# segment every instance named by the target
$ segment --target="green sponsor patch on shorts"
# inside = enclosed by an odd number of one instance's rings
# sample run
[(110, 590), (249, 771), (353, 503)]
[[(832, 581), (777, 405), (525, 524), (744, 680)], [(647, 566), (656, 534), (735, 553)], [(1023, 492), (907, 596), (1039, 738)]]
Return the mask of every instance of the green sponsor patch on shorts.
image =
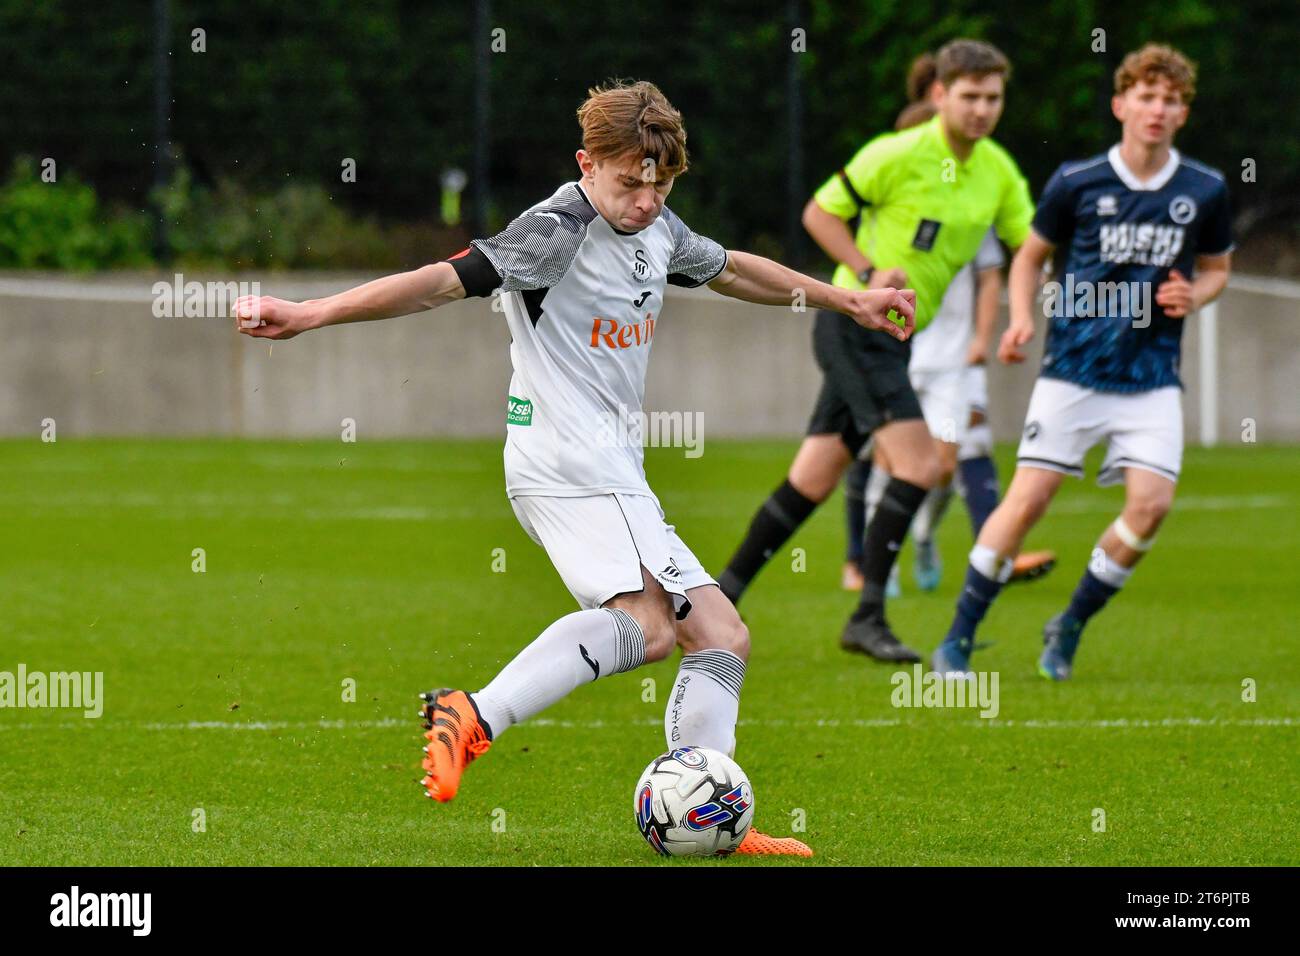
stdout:
[(513, 396), (508, 396), (507, 424), (526, 426), (531, 424), (533, 408), (531, 400), (517, 398)]

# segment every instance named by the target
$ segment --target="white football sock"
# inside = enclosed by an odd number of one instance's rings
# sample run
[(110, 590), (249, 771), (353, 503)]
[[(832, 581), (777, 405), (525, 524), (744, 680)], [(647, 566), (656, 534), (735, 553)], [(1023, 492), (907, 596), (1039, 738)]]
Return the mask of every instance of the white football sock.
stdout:
[(952, 483), (949, 484), (931, 489), (914, 517), (911, 531), (915, 541), (929, 541), (933, 536), (947, 509), (953, 495)]
[(533, 716), (566, 696), (576, 688), (599, 677), (634, 669), (645, 660), (645, 638), (635, 619), (619, 608), (596, 608), (572, 613), (556, 621), (512, 660), (486, 687), (471, 696), (495, 738), (506, 729)]
[(735, 747), (735, 728), (738, 716), (739, 696), (745, 673), (745, 662), (732, 652), (721, 649), (705, 649), (682, 657), (679, 672), (667, 704), (665, 715), (665, 733), (669, 750), (684, 746), (706, 747), (731, 756)]
[(969, 554), (969, 562), (971, 567), (985, 577), (1003, 584), (1009, 580), (1014, 570), (1014, 560), (1009, 558), (999, 562), (997, 554), (992, 548), (976, 543)]
[[(1094, 559), (1089, 564), (1089, 569), (1094, 577), (1111, 587), (1117, 589), (1122, 588), (1132, 574), (1134, 568), (1122, 566), (1108, 554), (1102, 551), (1102, 560), (1099, 564), (1095, 559), (1096, 551), (1094, 551)], [(1096, 550), (1101, 550), (1099, 544)]]
[(892, 478), (892, 477), (881, 465), (873, 464), (864, 493), (864, 499), (866, 511), (866, 526), (869, 527), (874, 516), (876, 509), (884, 495), (885, 490)]

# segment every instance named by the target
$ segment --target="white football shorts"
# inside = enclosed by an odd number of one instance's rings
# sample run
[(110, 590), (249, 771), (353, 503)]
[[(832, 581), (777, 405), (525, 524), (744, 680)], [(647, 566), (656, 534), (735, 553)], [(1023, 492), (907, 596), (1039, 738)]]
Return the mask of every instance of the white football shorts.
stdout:
[(598, 608), (618, 594), (643, 591), (642, 566), (672, 595), (678, 619), (684, 618), (691, 608), (686, 592), (693, 588), (716, 583), (667, 521), (658, 501), (650, 495), (607, 494), (581, 497), (518, 495), (509, 500), (521, 525), (534, 541), (543, 547), (563, 581), (582, 609)]
[(1018, 454), (1018, 464), (1083, 477), (1084, 456), (1090, 448), (1105, 440), (1109, 446), (1096, 482), (1101, 486), (1122, 483), (1124, 468), (1144, 469), (1176, 482), (1180, 472), (1183, 443), (1183, 427), (1180, 389), (1175, 385), (1137, 393), (1115, 393), (1092, 390), (1067, 381), (1041, 377), (1037, 380), (1030, 400)]
[(969, 415), (973, 416), (977, 412), (983, 416), (983, 420), (978, 424), (973, 424), (967, 418), (967, 428), (960, 443), (958, 459), (962, 461), (969, 459), (992, 456), (993, 438), (990, 423), (988, 419), (988, 393), (986, 368), (982, 365), (970, 365), (965, 368), (964, 377)]
[(951, 443), (961, 443), (969, 424), (969, 401), (965, 367), (939, 369), (909, 369), (909, 378), (920, 402), (924, 418), (931, 435), (938, 440)]

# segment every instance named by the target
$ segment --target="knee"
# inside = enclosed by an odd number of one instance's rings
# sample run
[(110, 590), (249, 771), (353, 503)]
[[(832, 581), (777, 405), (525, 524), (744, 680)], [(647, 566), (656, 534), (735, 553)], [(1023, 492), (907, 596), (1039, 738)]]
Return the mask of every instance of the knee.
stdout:
[(748, 629), (744, 622), (737, 615), (734, 619), (711, 629), (706, 636), (706, 643), (702, 646), (725, 650), (734, 654), (743, 661), (747, 661), (750, 650), (750, 637)]
[(802, 496), (817, 505), (825, 501), (833, 492), (838, 485), (840, 474), (828, 472), (819, 472), (806, 469), (792, 468), (787, 475), (787, 481)]
[(924, 489), (929, 490), (940, 484), (943, 479), (944, 468), (937, 454), (931, 453), (894, 463), (893, 476)]
[(905, 473), (898, 476), (912, 484), (927, 490), (940, 486), (952, 478), (950, 469), (945, 477), (943, 464), (938, 455), (932, 454), (915, 461), (910, 464)]
[(1129, 497), (1126, 501), (1123, 516), (1125, 524), (1139, 537), (1146, 538), (1154, 534), (1171, 508), (1173, 497), (1172, 489), (1152, 489)]
[(645, 641), (645, 663), (652, 663), (666, 659), (672, 652), (676, 643), (676, 633), (674, 621), (665, 613), (637, 619)]

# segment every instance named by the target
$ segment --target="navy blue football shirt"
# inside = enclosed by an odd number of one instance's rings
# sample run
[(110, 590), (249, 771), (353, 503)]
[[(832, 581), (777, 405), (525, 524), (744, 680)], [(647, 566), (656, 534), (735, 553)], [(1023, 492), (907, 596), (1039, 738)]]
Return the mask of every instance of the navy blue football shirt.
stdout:
[(1034, 231), (1056, 247), (1057, 276), (1045, 290), (1049, 327), (1041, 375), (1101, 391), (1130, 393), (1181, 384), (1178, 373), (1184, 319), (1168, 317), (1155, 301), (1156, 291), (1174, 269), (1192, 280), (1196, 256), (1227, 254), (1233, 247), (1227, 187), (1222, 173), (1172, 151), (1167, 165), (1148, 181), (1139, 181), (1122, 161), (1116, 145), (1105, 154), (1060, 166), (1044, 188), (1033, 223)]

